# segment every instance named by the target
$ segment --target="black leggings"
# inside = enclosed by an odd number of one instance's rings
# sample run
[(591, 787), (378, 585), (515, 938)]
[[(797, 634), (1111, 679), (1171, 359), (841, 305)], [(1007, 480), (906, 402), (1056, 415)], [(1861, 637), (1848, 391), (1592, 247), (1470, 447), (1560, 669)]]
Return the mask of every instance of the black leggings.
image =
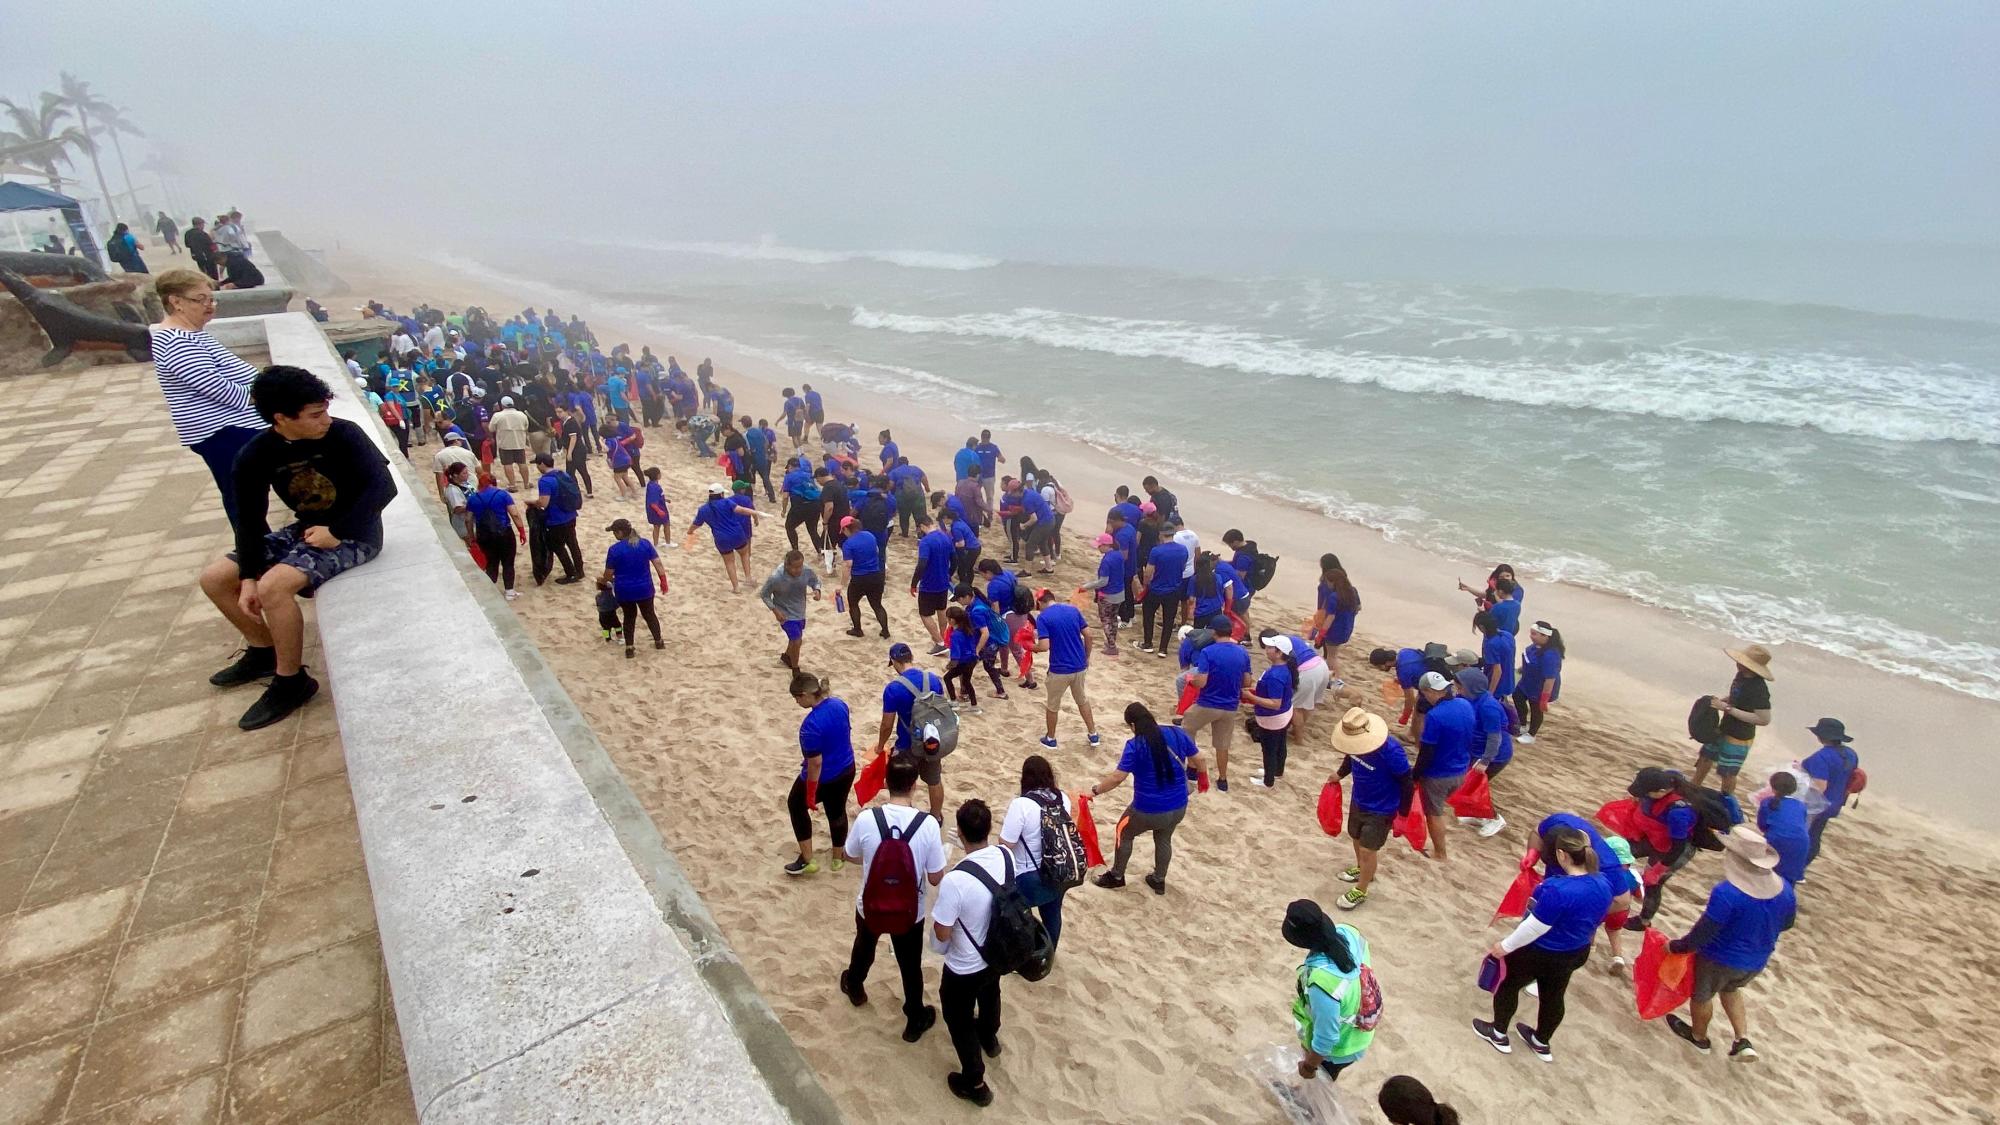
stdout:
[(565, 577), (572, 579), (580, 578), (583, 573), (583, 565), (579, 547), (577, 542), (575, 520), (561, 525), (549, 525), (546, 529), (546, 537), (551, 554), (562, 569)]
[(1264, 774), (1264, 786), (1271, 787), (1283, 774), (1288, 753), (1287, 728), (1267, 729), (1257, 725), (1251, 720), (1253, 739), (1258, 742), (1262, 751)]
[[(967, 703), (977, 706), (977, 700), (972, 678), (974, 670), (982, 665), (991, 680), (996, 695), (1005, 698), (1005, 693), (1001, 675), (995, 662), (998, 649), (991, 646), (975, 660), (954, 661), (950, 663), (943, 677), (949, 693), (955, 679), (962, 685)], [(950, 697), (956, 699), (956, 693)]]
[[(970, 585), (974, 583), (976, 567), (980, 553), (979, 548), (962, 548), (954, 551), (953, 571), (956, 584), (963, 585)], [(1003, 611), (1012, 607), (1002, 607)]]
[(586, 496), (594, 496), (594, 489), (586, 458), (568, 459), (565, 464), (566, 470), (580, 482)]
[(495, 533), (480, 529), (476, 533), (476, 540), (486, 560), (485, 572), (490, 581), (501, 581), (504, 575), (504, 589), (512, 591), (515, 586), (516, 538), (508, 531)]
[[(847, 796), (855, 777), (855, 771), (851, 765), (841, 773), (818, 782), (816, 797), (827, 818), (832, 846), (836, 851), (844, 847), (848, 831)], [(797, 778), (788, 796), (788, 809), (795, 840), (802, 842), (812, 839), (812, 825), (806, 801), (805, 778)]]
[(861, 627), (861, 602), (865, 597), (870, 603), (883, 635), (889, 634), (888, 616), (882, 600), (885, 576), (883, 571), (868, 575), (853, 576), (849, 582), (846, 594), (852, 629), (858, 632)]
[(1173, 643), (1177, 616), (1183, 600), (1179, 592), (1156, 594), (1149, 590), (1145, 595), (1143, 609), (1143, 646), (1153, 647), (1156, 615), (1164, 614), (1160, 635), (1162, 648)]
[(1545, 717), (1545, 712), (1539, 693), (1532, 696), (1517, 691), (1513, 696), (1516, 712), (1522, 719), (1529, 735), (1538, 735)]
[(805, 527), (815, 553), (825, 550), (818, 520), (819, 506), (816, 502), (802, 501), (792, 496), (786, 515), (784, 527), (792, 549), (799, 549), (798, 530), (801, 526)]
[(655, 599), (651, 597), (636, 601), (620, 601), (619, 605), (622, 612), (622, 627), (625, 646), (629, 649), (634, 647), (635, 631), (635, 614), (644, 618), (656, 645), (663, 643), (661, 628), (655, 609)]
[(1503, 1034), (1507, 1033), (1516, 1010), (1520, 991), (1532, 982), (1539, 985), (1539, 1009), (1535, 1035), (1544, 1044), (1548, 1043), (1564, 1019), (1566, 988), (1573, 973), (1588, 961), (1591, 946), (1568, 952), (1548, 952), (1530, 944), (1509, 954), (1505, 958), (1506, 974), (1493, 997), (1493, 1024)]

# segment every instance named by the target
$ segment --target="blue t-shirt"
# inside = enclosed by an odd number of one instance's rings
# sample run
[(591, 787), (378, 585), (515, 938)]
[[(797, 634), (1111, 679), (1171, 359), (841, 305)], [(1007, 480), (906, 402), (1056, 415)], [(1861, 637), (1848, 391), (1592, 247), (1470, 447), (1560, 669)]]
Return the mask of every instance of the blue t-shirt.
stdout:
[(785, 474), (782, 482), (783, 490), (804, 503), (816, 503), (817, 497), (808, 500), (807, 493), (815, 487), (813, 473), (807, 468), (793, 468)]
[(1097, 591), (1098, 595), (1116, 600), (1122, 599), (1126, 588), (1124, 556), (1114, 549), (1105, 552), (1101, 558), (1097, 573), (1098, 577), (1105, 580), (1105, 584)]
[[(849, 707), (843, 700), (830, 697), (822, 700), (809, 710), (800, 725), (799, 738), (803, 759), (820, 758), (820, 779), (822, 783), (851, 770), (854, 765)], [(805, 778), (805, 767), (802, 763), (800, 777)]]
[(1200, 690), (1196, 703), (1200, 706), (1234, 712), (1240, 703), (1242, 689), (1251, 665), (1249, 653), (1239, 643), (1219, 640), (1196, 652), (1192, 666), (1195, 671), (1207, 675), (1207, 681)]
[(1433, 748), (1428, 768), (1422, 776), (1429, 778), (1457, 776), (1466, 772), (1473, 758), (1473, 743), (1477, 728), (1477, 720), (1472, 704), (1461, 698), (1454, 697), (1440, 701), (1431, 708), (1423, 725), (1422, 744)]
[(1108, 517), (1114, 516), (1123, 520), (1127, 526), (1135, 530), (1143, 515), (1140, 506), (1136, 503), (1128, 499), (1113, 506), (1108, 513)]
[(510, 511), (513, 501), (511, 493), (496, 486), (480, 489), (467, 499), (467, 512), (476, 529), (492, 534), (505, 535), (511, 531)]
[(1500, 737), (1499, 748), (1489, 765), (1501, 765), (1510, 761), (1514, 750), (1514, 744), (1506, 709), (1499, 695), (1488, 691), (1471, 700), (1477, 723), (1471, 750), (1475, 760), (1483, 757), (1491, 735), (1497, 731)]
[(564, 507), (560, 498), (560, 474), (555, 470), (550, 470), (540, 476), (537, 487), (539, 495), (551, 498), (546, 508), (546, 527), (559, 527), (573, 523), (577, 517), (576, 510)]
[(962, 448), (954, 456), (954, 468), (956, 479), (966, 479), (977, 476), (980, 466), (980, 458), (978, 453), (970, 448)]
[(1758, 971), (1766, 965), (1780, 934), (1792, 925), (1796, 910), (1796, 898), (1791, 885), (1787, 882), (1779, 894), (1769, 899), (1757, 899), (1726, 880), (1714, 886), (1703, 915), (1720, 925), (1719, 933), (1698, 949), (1701, 956), (1742, 973)]
[(1024, 516), (1033, 515), (1038, 523), (1045, 524), (1053, 521), (1054, 513), (1048, 502), (1037, 489), (1028, 488), (1021, 491), (1020, 500)]
[(943, 681), (935, 674), (916, 668), (905, 669), (884, 687), (882, 697), (883, 714), (894, 714), (897, 718), (896, 724), (895, 749), (906, 750), (911, 746), (910, 720), (917, 691), (926, 688), (933, 693), (944, 694)]
[(1258, 704), (1254, 706), (1255, 714), (1266, 716), (1276, 716), (1290, 709), (1293, 701), (1294, 679), (1288, 666), (1282, 663), (1270, 665), (1259, 679), (1253, 694), (1261, 698), (1274, 698), (1280, 701), (1276, 708)]
[(883, 566), (879, 544), (872, 534), (863, 531), (851, 534), (841, 543), (842, 556), (852, 564), (851, 575), (857, 577), (882, 573)]
[(1522, 592), (1517, 589), (1516, 594), (1512, 597), (1497, 601), (1488, 608), (1488, 612), (1494, 617), (1501, 631), (1518, 636), (1520, 615), (1522, 607)]
[(959, 551), (978, 551), (982, 544), (974, 528), (964, 519), (962, 512), (953, 520), (950, 533), (953, 549)]
[(805, 401), (796, 394), (784, 400), (782, 414), (786, 421), (788, 430), (799, 430), (803, 428), (805, 415)]
[(628, 409), (627, 394), (629, 384), (624, 377), (614, 375), (606, 384), (606, 398), (614, 410)]
[(732, 497), (714, 497), (703, 503), (692, 522), (692, 528), (710, 527), (718, 552), (727, 553), (739, 549), (748, 544), (751, 536), (750, 519)]
[(1824, 815), (1830, 817), (1837, 816), (1845, 803), (1853, 772), (1859, 765), (1858, 755), (1845, 746), (1824, 745), (1801, 763), (1804, 769), (1812, 778), (1828, 782), (1824, 793), (1828, 806)]
[(1428, 669), (1422, 651), (1414, 648), (1404, 648), (1399, 650), (1396, 659), (1395, 672), (1398, 685), (1405, 689), (1415, 688), (1419, 680)]
[(1522, 655), (1516, 692), (1538, 699), (1548, 685), (1553, 684), (1559, 675), (1562, 662), (1562, 652), (1531, 643)]
[(1041, 611), (1037, 617), (1037, 636), (1049, 642), (1047, 671), (1051, 674), (1066, 674), (1084, 671), (1087, 666), (1087, 652), (1084, 640), (1084, 632), (1087, 627), (1082, 614), (1076, 607), (1062, 602)]
[(1356, 808), (1380, 816), (1393, 816), (1400, 812), (1402, 795), (1401, 780), (1411, 774), (1412, 768), (1407, 752), (1394, 737), (1389, 737), (1382, 746), (1364, 754), (1348, 756), (1351, 764), (1352, 800)]
[(986, 589), (988, 602), (1006, 612), (1011, 612), (1014, 606), (1017, 586), (1017, 580), (1013, 572), (1004, 571), (989, 580)]
[(926, 476), (919, 466), (911, 465), (899, 465), (887, 471), (892, 493), (914, 488), (919, 490)]
[(662, 485), (657, 481), (648, 481), (645, 494), (645, 501), (648, 524), (667, 525), (670, 513)]
[(998, 648), (1005, 628), (999, 614), (991, 607), (982, 601), (975, 599), (968, 610), (968, 616), (975, 630), (984, 630), (989, 638), (985, 649)]
[(1599, 875), (1604, 878), (1615, 895), (1640, 890), (1635, 877), (1627, 870), (1617, 853), (1613, 851), (1595, 827), (1576, 814), (1561, 812), (1549, 815), (1536, 827), (1535, 834), (1536, 841), (1557, 827), (1566, 827), (1585, 833), (1599, 862)]
[(997, 476), (997, 462), (1002, 452), (997, 445), (989, 441), (973, 447), (979, 461), (979, 475), (983, 478), (991, 478)]
[(1196, 624), (1203, 624), (1223, 612), (1226, 594), (1231, 585), (1221, 576), (1219, 565), (1211, 593), (1204, 595), (1199, 581), (1195, 577), (1187, 579), (1188, 596), (1192, 597), (1194, 605), (1191, 621)]
[(1135, 794), (1129, 806), (1132, 811), (1154, 814), (1185, 808), (1188, 804), (1186, 761), (1197, 753), (1197, 748), (1191, 737), (1178, 727), (1160, 727), (1168, 752), (1168, 779), (1163, 782), (1159, 779), (1152, 750), (1145, 740), (1135, 736), (1125, 743), (1117, 768), (1131, 776)]
[(764, 431), (752, 425), (750, 429), (743, 431), (744, 440), (749, 451), (753, 464), (769, 463), (769, 449), (768, 438)]
[(1117, 550), (1124, 556), (1127, 566), (1128, 578), (1134, 576), (1139, 562), (1136, 558), (1136, 549), (1138, 538), (1137, 526), (1130, 524), (1123, 524), (1111, 533)]
[(804, 400), (809, 412), (823, 412), (823, 399), (821, 393), (814, 390), (809, 390), (804, 393)]
[(1597, 874), (1575, 875), (1557, 874), (1544, 879), (1531, 895), (1529, 911), (1534, 918), (1551, 926), (1550, 930), (1532, 943), (1534, 947), (1553, 953), (1571, 953), (1589, 946), (1610, 907), (1613, 895), (1607, 882)]
[(879, 459), (885, 469), (894, 466), (900, 452), (899, 445), (892, 440), (885, 443), (881, 449)]
[(659, 557), (651, 542), (642, 538), (633, 538), (614, 542), (607, 551), (606, 566), (612, 573), (614, 594), (620, 602), (634, 602), (653, 597), (656, 592), (650, 563)]
[(1804, 877), (1808, 865), (1810, 848), (1809, 818), (1805, 804), (1794, 797), (1781, 797), (1774, 795), (1760, 803), (1756, 819), (1757, 828), (1778, 853), (1779, 861), (1776, 871), (1789, 882), (1796, 882)]
[(1482, 647), (1482, 670), (1497, 664), (1501, 670), (1499, 683), (1494, 689), (1499, 695), (1512, 696), (1516, 683), (1515, 657), (1516, 653), (1516, 642), (1514, 634), (1508, 631), (1501, 631), (1483, 640)]
[(1182, 593), (1186, 586), (1185, 572), (1188, 556), (1186, 548), (1177, 543), (1167, 541), (1156, 545), (1148, 555), (1147, 564), (1154, 569), (1147, 586), (1147, 593), (1157, 595), (1177, 595)]
[(979, 650), (977, 627), (970, 631), (954, 626), (949, 630), (948, 643), (948, 654), (950, 659), (955, 662), (976, 660)]
[(918, 546), (917, 573), (917, 588), (924, 593), (948, 593), (952, 588), (951, 566), (953, 557), (953, 545), (950, 537), (946, 532), (934, 528), (920, 539)]

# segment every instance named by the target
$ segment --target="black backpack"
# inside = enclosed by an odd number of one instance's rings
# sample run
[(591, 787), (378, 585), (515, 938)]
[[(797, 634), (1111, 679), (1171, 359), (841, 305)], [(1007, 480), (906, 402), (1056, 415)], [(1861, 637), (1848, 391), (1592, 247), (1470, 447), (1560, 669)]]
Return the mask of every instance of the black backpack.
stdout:
[(1688, 737), (1695, 742), (1705, 745), (1719, 739), (1721, 731), (1721, 714), (1712, 705), (1712, 697), (1704, 695), (1695, 700), (1688, 717), (1687, 725)]
[(1038, 981), (1046, 977), (1053, 967), (1055, 949), (1046, 930), (1016, 887), (1011, 852), (1003, 848), (1001, 852), (1005, 864), (1006, 882), (997, 884), (982, 865), (969, 859), (963, 860), (955, 869), (973, 875), (990, 892), (991, 904), (986, 940), (972, 943), (990, 968), (1002, 975), (1017, 973), (1030, 981)]
[(1697, 820), (1691, 839), (1698, 849), (1710, 851), (1722, 851), (1719, 835), (1742, 823), (1744, 819), (1740, 805), (1733, 796), (1716, 789), (1702, 787), (1692, 789), (1685, 801), (1695, 813)]
[(1245, 543), (1244, 549), (1253, 554), (1253, 562), (1249, 574), (1243, 578), (1253, 592), (1259, 592), (1266, 588), (1274, 578), (1278, 560), (1277, 556), (1260, 552), (1254, 540)]

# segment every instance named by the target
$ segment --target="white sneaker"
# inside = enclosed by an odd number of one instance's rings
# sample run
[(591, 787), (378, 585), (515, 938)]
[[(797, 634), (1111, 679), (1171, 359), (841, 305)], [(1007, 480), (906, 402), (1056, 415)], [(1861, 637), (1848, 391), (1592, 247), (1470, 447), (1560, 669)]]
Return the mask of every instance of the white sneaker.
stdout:
[(1477, 830), (1479, 836), (1483, 838), (1490, 838), (1505, 829), (1506, 823), (1503, 816), (1497, 816), (1484, 822)]
[(1524, 990), (1529, 996), (1539, 998), (1539, 989), (1538, 982), (1531, 982), (1526, 986)]
[(1344, 679), (1336, 677), (1329, 680), (1328, 691), (1337, 692), (1347, 687)]
[(1253, 782), (1261, 783), (1264, 780), (1265, 774), (1263, 770), (1253, 770), (1250, 776)]
[(1515, 741), (1517, 745), (1532, 745), (1536, 742), (1535, 735), (1524, 733), (1515, 737)]
[(509, 601), (513, 601), (518, 599), (520, 595), (518, 591), (514, 590), (506, 590), (504, 594), (505, 599)]

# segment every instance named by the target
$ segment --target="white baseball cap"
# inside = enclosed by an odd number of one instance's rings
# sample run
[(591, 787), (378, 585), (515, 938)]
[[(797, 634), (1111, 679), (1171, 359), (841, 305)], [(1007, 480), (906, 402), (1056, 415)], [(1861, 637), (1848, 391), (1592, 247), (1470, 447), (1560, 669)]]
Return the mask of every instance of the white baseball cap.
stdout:
[(1282, 634), (1274, 634), (1262, 642), (1264, 646), (1273, 648), (1290, 655), (1293, 651), (1292, 642), (1288, 637)]
[(1449, 688), (1450, 683), (1445, 676), (1432, 670), (1420, 678), (1418, 686), (1423, 689), (1433, 691), (1444, 691)]
[(708, 488), (708, 492), (712, 495), (727, 495), (731, 490), (728, 485), (720, 483), (712, 483)]
[(504, 407), (510, 407), (514, 405), (514, 399), (510, 396), (503, 396), (500, 401), (501, 405)]

